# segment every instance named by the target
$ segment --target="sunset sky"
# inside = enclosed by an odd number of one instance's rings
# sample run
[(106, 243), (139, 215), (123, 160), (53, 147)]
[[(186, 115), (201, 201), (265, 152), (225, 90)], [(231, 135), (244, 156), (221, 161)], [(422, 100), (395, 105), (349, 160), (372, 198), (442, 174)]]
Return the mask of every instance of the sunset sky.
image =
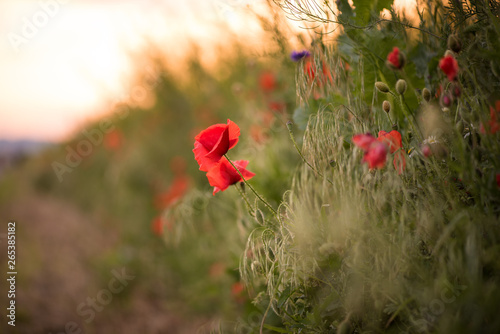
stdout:
[(226, 22), (236, 30), (242, 21), (236, 18), (250, 0), (215, 0), (211, 1), (189, 0), (149, 0), (133, 1), (63, 0), (19, 1), (0, 0), (0, 104), (0, 139), (31, 139), (57, 141), (66, 138), (87, 120), (108, 109), (112, 101), (119, 100), (130, 88), (131, 77), (135, 69), (129, 58), (131, 52), (140, 52), (146, 48), (146, 40), (168, 48), (170, 57), (179, 57), (189, 44), (188, 38), (208, 42), (221, 36), (210, 36), (214, 31), (209, 28), (219, 22)]
[(135, 68), (128, 55), (145, 50), (148, 41), (167, 49), (170, 57), (181, 57), (192, 39), (204, 45), (221, 41), (220, 31), (213, 28), (217, 24), (226, 23), (238, 34), (251, 35), (256, 23), (244, 20), (241, 14), (247, 11), (247, 6), (260, 6), (265, 0), (60, 0), (0, 0), (0, 139), (31, 139), (47, 141), (59, 141), (67, 138), (89, 120), (97, 117), (128, 92)]

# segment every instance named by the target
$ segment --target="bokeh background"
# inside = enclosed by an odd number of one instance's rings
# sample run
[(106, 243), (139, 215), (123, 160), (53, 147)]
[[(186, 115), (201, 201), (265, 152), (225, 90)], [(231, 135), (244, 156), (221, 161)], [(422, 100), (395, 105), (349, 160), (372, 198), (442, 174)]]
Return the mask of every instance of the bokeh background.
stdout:
[[(70, 0), (0, 1), (0, 269), (7, 273), (6, 236), (8, 221), (16, 221), (16, 327), (8, 326), (2, 310), (1, 333), (181, 333), (244, 332), (239, 326), (246, 323), (253, 333), (266, 321), (268, 332), (285, 332), (286, 325), (321, 330), (351, 323), (348, 292), (346, 306), (329, 289), (328, 279), (357, 291), (356, 281), (332, 272), (344, 270), (350, 253), (322, 239), (330, 235), (309, 228), (310, 220), (357, 222), (359, 193), (374, 174), (361, 166), (359, 153), (349, 141), (353, 134), (392, 127), (381, 111), (373, 84), (377, 80), (395, 81), (400, 73), (385, 67), (384, 60), (395, 45), (408, 50), (407, 80), (432, 89), (434, 106), (439, 104), (439, 60), (446, 49), (446, 38), (420, 39), (418, 29), (406, 30), (396, 24), (344, 35), (339, 44), (327, 44), (344, 31), (338, 26), (293, 20), (271, 0), (168, 0), (120, 1)], [(280, 233), (293, 231), (273, 223), (268, 211), (249, 214), (235, 186), (214, 196), (204, 174), (200, 172), (192, 152), (195, 134), (215, 123), (226, 123), (229, 118), (240, 126), (242, 135), (230, 154), (233, 159), (250, 159), (249, 169), (258, 176), (250, 182), (272, 207), (280, 208), (283, 221), (305, 236), (294, 245), (292, 236), (280, 238)], [(394, 11), (388, 11), (393, 1), (380, 1), (361, 18), (361, 9), (346, 11), (355, 20), (371, 19), (373, 8), (383, 8), (382, 15), (418, 25), (414, 1), (394, 1)], [(372, 304), (383, 311), (383, 326), (395, 332), (408, 323), (401, 314), (423, 309), (405, 301), (392, 304), (378, 300)], [(350, 172), (333, 191), (304, 165), (289, 135), (308, 151), (305, 159), (326, 165), (324, 174), (344, 168)], [(378, 235), (360, 224), (358, 230), (344, 238), (364, 250), (360, 261), (371, 276), (370, 243), (363, 241)], [(402, 202), (387, 184), (375, 193), (375, 203), (387, 203), (382, 214), (373, 219), (399, 219), (392, 211)], [(410, 295), (423, 296), (422, 306), (433, 298), (434, 271), (417, 269), (424, 274), (428, 294), (421, 294), (405, 276), (401, 279)], [(286, 281), (287, 275), (298, 268), (302, 255), (312, 263), (296, 286)], [(460, 178), (439, 180), (458, 209), (472, 205), (454, 197), (457, 192), (448, 184), (463, 184)], [(281, 321), (278, 312), (268, 312), (274, 299), (276, 306), (299, 310), (288, 324)], [(463, 302), (468, 307), (490, 293), (480, 284), (471, 284), (471, 302)], [(289, 58), (292, 50), (310, 50), (313, 61), (295, 63)], [(423, 196), (429, 223), (439, 219), (432, 197)], [(382, 270), (377, 282), (388, 286), (388, 295), (402, 296)], [(444, 36), (450, 33), (445, 19), (426, 22)], [(498, 198), (498, 190), (491, 181), (487, 186), (479, 185), (487, 199)], [(0, 310), (8, 303), (6, 279), (0, 280)], [(353, 198), (337, 200), (352, 176)], [(399, 178), (389, 166), (382, 175), (402, 187)], [(323, 282), (315, 278), (317, 268), (332, 270)], [(385, 251), (386, 231), (381, 228), (378, 251)], [(421, 93), (407, 99), (408, 104), (418, 109)], [(443, 319), (455, 319), (454, 306), (449, 305)], [(393, 110), (405, 136), (404, 115)], [(348, 164), (329, 160), (334, 153), (346, 158)], [(251, 249), (272, 249), (273, 244), (277, 250), (272, 256)], [(251, 284), (242, 284), (250, 270), (256, 275)], [(274, 261), (283, 266), (275, 269), (258, 267)], [(368, 62), (358, 56), (365, 51), (376, 61)], [(413, 228), (413, 211), (408, 211), (408, 229)], [(310, 115), (318, 120), (305, 132)], [(463, 186), (459, 193), (468, 201), (470, 194)], [(484, 304), (496, 306), (494, 293)], [(337, 118), (324, 117), (335, 108)], [(335, 239), (345, 235), (332, 228)], [(458, 138), (462, 137), (465, 128), (456, 130)], [(371, 322), (358, 321), (357, 329)], [(421, 182), (431, 182), (423, 172)], [(433, 194), (434, 184), (428, 183), (429, 192)], [(435, 268), (448, 270), (435, 261)], [(488, 317), (492, 308), (483, 306)], [(492, 139), (485, 147), (496, 147)], [(486, 104), (481, 112), (489, 116)], [(351, 122), (353, 114), (360, 124)]]
[[(1, 186), (0, 205), (2, 249), (6, 246), (7, 221), (17, 221), (16, 268), (16, 328), (1, 322), (2, 332), (13, 333), (149, 333), (180, 333), (209, 332), (225, 321), (235, 321), (241, 310), (252, 307), (240, 281), (237, 267), (246, 240), (241, 227), (200, 218), (181, 228), (172, 228), (174, 221), (164, 215), (167, 208), (205, 212), (225, 210), (229, 216), (237, 213), (230, 205), (210, 204), (211, 192), (204, 176), (199, 174), (191, 152), (194, 135), (203, 128), (229, 118), (246, 123), (241, 127), (253, 135), (245, 140), (254, 154), (269, 155), (264, 144), (273, 132), (284, 134), (283, 125), (295, 103), (294, 68), (287, 56), (292, 44), (303, 45), (297, 24), (288, 23), (265, 2), (240, 0), (188, 1), (2, 1), (0, 5), (0, 168)], [(285, 156), (270, 152), (275, 157), (276, 169), (259, 183), (274, 184), (275, 203), (287, 185), (279, 181)], [(119, 293), (110, 293), (110, 288), (124, 272), (127, 276)], [(178, 207), (182, 196), (194, 196), (195, 207)], [(6, 305), (6, 281), (2, 280), (0, 302)], [(6, 269), (6, 251), (2, 250), (1, 265)]]

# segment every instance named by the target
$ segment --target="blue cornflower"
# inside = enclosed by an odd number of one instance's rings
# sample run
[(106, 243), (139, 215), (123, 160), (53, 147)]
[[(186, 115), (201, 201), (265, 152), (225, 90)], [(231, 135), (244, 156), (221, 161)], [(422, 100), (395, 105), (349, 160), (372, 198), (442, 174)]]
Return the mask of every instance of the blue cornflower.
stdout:
[(297, 62), (306, 57), (308, 57), (310, 56), (310, 52), (306, 50), (302, 50), (304, 51), (292, 51), (290, 57), (293, 60), (291, 61)]

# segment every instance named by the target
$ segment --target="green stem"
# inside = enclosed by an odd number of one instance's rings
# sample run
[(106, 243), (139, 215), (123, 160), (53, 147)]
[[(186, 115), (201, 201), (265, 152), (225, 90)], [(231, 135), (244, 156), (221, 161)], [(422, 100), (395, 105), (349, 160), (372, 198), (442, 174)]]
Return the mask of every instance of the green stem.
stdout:
[(405, 116), (408, 120), (414, 132), (417, 136), (420, 142), (421, 141), (423, 140), (422, 135), (420, 131), (420, 129), (417, 125), (415, 117), (407, 107), (404, 101), (404, 99), (403, 95), (399, 95), (399, 97), (398, 101), (403, 112)]
[(277, 219), (277, 211), (273, 209), (271, 205), (259, 195), (256, 191), (248, 182), (244, 177), (237, 167), (234, 164), (227, 155), (228, 154), (224, 154), (224, 156), (236, 171), (237, 171), (245, 185), (249, 187), (249, 188), (261, 202), (263, 202), (267, 207), (275, 216)]
[(298, 153), (304, 162), (316, 173), (320, 176), (325, 179), (332, 185), (334, 185), (332, 181), (324, 176), (323, 174), (318, 171), (306, 160), (296, 142), (291, 128), (292, 123), (290, 121), (286, 123), (290, 136), (290, 137)]
[(237, 185), (235, 183), (235, 186), (238, 191), (245, 202), (249, 213), (252, 217), (255, 217), (255, 214), (251, 205), (242, 189)]

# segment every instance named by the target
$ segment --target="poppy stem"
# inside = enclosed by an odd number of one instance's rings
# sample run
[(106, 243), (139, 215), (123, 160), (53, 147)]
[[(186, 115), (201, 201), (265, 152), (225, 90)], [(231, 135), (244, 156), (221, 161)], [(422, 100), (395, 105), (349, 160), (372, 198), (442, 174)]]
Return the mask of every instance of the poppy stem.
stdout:
[(255, 217), (255, 214), (251, 205), (247, 197), (242, 189), (241, 189), (239, 184), (235, 184), (235, 186), (243, 199), (245, 201), (249, 214), (253, 217)]
[(244, 177), (237, 167), (236, 167), (226, 154), (224, 154), (224, 156), (235, 170), (237, 171), (245, 185), (249, 187), (249, 188), (261, 202), (263, 202), (267, 207), (275, 216), (277, 219), (277, 213), (268, 202), (264, 200), (248, 182)]
[(297, 144), (293, 134), (291, 126), (292, 124), (292, 122), (290, 121), (286, 123), (290, 136), (291, 139), (298, 153), (304, 162), (316, 173), (321, 177), (325, 179), (332, 185), (334, 185), (332, 181), (324, 176), (323, 174), (318, 171), (306, 160)]
[(414, 114), (413, 114), (408, 106), (405, 102), (403, 95), (399, 95), (399, 103), (404, 114), (408, 120), (419, 140), (422, 141), (423, 137), (420, 128), (418, 127), (418, 123), (416, 119)]

